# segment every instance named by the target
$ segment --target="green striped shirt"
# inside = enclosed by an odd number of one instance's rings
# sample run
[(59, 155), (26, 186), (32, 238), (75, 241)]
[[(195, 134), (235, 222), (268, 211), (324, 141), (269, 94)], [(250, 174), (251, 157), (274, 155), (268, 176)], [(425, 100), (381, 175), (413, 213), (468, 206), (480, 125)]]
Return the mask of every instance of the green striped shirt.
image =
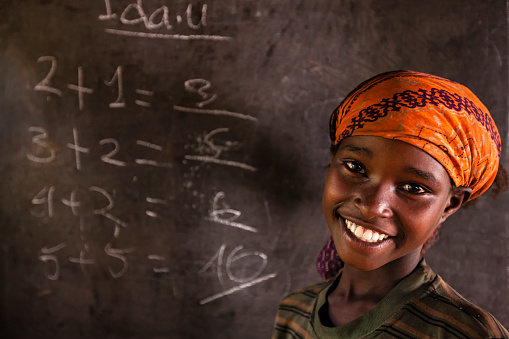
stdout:
[(427, 266), (423, 259), (416, 269), (399, 283), (387, 296), (370, 311), (364, 315), (340, 327), (329, 327), (322, 325), (319, 315), (319, 310), (326, 305), (327, 294), (331, 286), (335, 285), (335, 281), (318, 284), (288, 296), (281, 301), (277, 314), (272, 339), (293, 338), (437, 338), (509, 338), (509, 333), (492, 315), (469, 302), (457, 293)]

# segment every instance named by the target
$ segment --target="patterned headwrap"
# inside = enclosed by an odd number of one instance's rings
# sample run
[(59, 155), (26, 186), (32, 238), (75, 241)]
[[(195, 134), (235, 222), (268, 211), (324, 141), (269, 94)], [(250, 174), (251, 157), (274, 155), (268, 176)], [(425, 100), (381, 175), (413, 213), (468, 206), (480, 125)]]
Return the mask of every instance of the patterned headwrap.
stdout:
[[(446, 170), (456, 186), (470, 187), (473, 191), (470, 200), (474, 199), (487, 190), (493, 182), (497, 174), (501, 150), (501, 140), (496, 126), (488, 110), (482, 103), (467, 87), (449, 80), (428, 74), (409, 71), (393, 71), (378, 75), (362, 83), (350, 93), (333, 113), (330, 119), (330, 134), (332, 145), (336, 145), (349, 136), (377, 136), (404, 141), (423, 150), (439, 162)], [(327, 244), (320, 256), (334, 257), (334, 248), (333, 244)], [(317, 263), (320, 271), (320, 260), (319, 256)]]

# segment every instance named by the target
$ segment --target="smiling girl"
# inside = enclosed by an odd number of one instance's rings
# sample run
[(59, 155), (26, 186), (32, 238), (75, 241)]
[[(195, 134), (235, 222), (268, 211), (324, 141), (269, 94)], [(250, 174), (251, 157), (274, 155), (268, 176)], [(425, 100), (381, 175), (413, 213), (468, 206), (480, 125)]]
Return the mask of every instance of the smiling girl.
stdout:
[(272, 338), (509, 338), (509, 333), (492, 315), (465, 300), (428, 267), (422, 256), (423, 248), (431, 242), (442, 223), (465, 203), (484, 193), (496, 179), (499, 186), (504, 186), (504, 170), (499, 168), (501, 141), (497, 128), (487, 109), (469, 89), (455, 82), (427, 74), (407, 71), (395, 71), (376, 76), (364, 82), (348, 95), (332, 115), (330, 122), (332, 160), (326, 179), (322, 203), (324, 216), (332, 237), (318, 267), (330, 280), (288, 296), (280, 304)]

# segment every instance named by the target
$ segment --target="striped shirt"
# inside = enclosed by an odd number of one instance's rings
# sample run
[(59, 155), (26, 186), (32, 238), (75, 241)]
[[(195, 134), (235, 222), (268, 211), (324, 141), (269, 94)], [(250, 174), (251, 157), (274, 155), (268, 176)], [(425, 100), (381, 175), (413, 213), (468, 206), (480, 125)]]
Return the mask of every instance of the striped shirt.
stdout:
[(327, 293), (334, 288), (340, 276), (335, 280), (315, 285), (286, 297), (280, 304), (276, 318), (272, 339), (293, 338), (297, 339), (320, 338), (466, 338), (509, 338), (509, 333), (492, 315), (469, 302), (457, 293), (427, 266), (423, 259), (416, 269), (399, 283), (386, 297), (371, 310), (364, 315), (340, 327), (329, 327), (322, 325), (320, 308), (326, 307)]

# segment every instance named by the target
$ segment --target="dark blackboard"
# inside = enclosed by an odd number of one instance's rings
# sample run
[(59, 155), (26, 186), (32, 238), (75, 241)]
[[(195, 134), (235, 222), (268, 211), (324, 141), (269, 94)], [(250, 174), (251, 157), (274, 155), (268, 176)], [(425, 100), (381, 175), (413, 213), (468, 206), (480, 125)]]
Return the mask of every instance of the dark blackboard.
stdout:
[[(411, 69), (447, 77), (469, 86), (489, 106), (507, 146), (508, 43), (506, 1), (255, 1), (98, 0), (94, 1), (29, 0), (0, 2), (0, 174), (0, 239), (0, 329), (2, 337), (264, 338), (269, 337), (278, 301), (288, 292), (319, 281), (313, 262), (329, 235), (321, 214), (321, 194), (328, 161), (328, 117), (333, 108), (357, 83), (377, 73), (394, 69)], [(508, 196), (494, 200), (482, 197), (476, 206), (458, 214), (444, 226), (440, 242), (427, 254), (431, 266), (459, 291), (509, 325), (509, 265)], [(508, 168), (506, 148), (503, 161)]]

